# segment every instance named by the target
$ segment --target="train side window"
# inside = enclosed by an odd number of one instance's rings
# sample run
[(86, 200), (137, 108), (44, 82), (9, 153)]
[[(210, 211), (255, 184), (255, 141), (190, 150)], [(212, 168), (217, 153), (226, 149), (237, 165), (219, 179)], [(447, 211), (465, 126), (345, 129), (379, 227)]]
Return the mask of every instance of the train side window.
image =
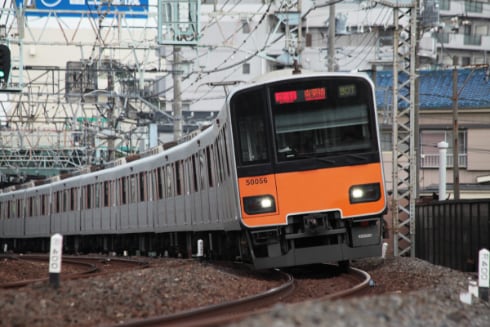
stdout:
[(173, 164), (170, 164), (166, 166), (166, 196), (167, 198), (172, 197), (174, 196), (173, 191), (173, 175), (174, 177), (173, 168)]
[(196, 161), (199, 160), (195, 158), (197, 158), (197, 155), (196, 154), (192, 156), (192, 178), (193, 188), (195, 192), (197, 192), (199, 191), (198, 174), (198, 168)]
[(13, 201), (8, 201), (8, 207), (7, 218), (9, 219), (13, 218), (13, 214), (15, 209), (13, 207)]
[(187, 159), (186, 158), (185, 165), (185, 193), (188, 194), (196, 191), (195, 190), (195, 189), (193, 181), (193, 170), (192, 157), (191, 157)]
[(63, 191), (63, 209), (62, 209), (64, 212), (71, 211), (71, 204), (69, 200), (69, 195), (70, 191), (71, 190), (67, 189)]
[(147, 189), (146, 172), (140, 172), (139, 175), (139, 189), (140, 187), (139, 194), (140, 196), (139, 199), (142, 203), (143, 202), (147, 200)]
[(137, 184), (138, 184), (137, 174), (131, 174), (129, 178), (129, 190), (128, 188), (129, 196), (128, 203), (133, 203), (137, 202), (139, 189)]
[(21, 217), (21, 207), (22, 209), (21, 203), (21, 199), (17, 199), (15, 202), (16, 209), (16, 213), (15, 217), (17, 218)]
[(183, 191), (183, 184), (184, 186), (183, 179), (183, 161), (179, 160), (178, 162), (177, 160), (175, 167), (176, 187), (176, 195), (182, 195)]
[(92, 206), (92, 192), (91, 185), (86, 185), (85, 188), (85, 209), (90, 209)]
[(100, 183), (95, 183), (94, 186), (94, 207), (99, 209), (102, 198), (101, 200), (101, 187)]
[(224, 131), (226, 130), (226, 126), (225, 126), (222, 131), (221, 143), (222, 151), (224, 154), (224, 160), (226, 171), (227, 176), (229, 177), (231, 173), (231, 170), (229, 158), (226, 143), (227, 145), (226, 139), (226, 135)]
[(104, 189), (103, 202), (103, 206), (106, 207), (110, 206), (111, 190), (111, 186), (110, 181), (104, 181)]
[(47, 215), (47, 209), (46, 202), (47, 198), (45, 194), (42, 194), (41, 197), (41, 214), (42, 216)]
[(53, 198), (54, 206), (54, 210), (53, 208), (54, 213), (59, 213), (61, 212), (60, 207), (61, 207), (60, 204), (61, 193), (60, 191), (56, 191), (54, 195), (54, 200)]
[(213, 166), (214, 158), (213, 151), (213, 147), (212, 145), (206, 148), (207, 167), (208, 173), (208, 179), (209, 187), (213, 187), (214, 185), (214, 177)]
[(70, 191), (70, 203), (71, 210), (77, 210), (76, 193), (76, 188), (71, 188)]
[(199, 153), (199, 167), (200, 175), (200, 187), (201, 189), (205, 189), (206, 187), (206, 163), (206, 157), (205, 150), (201, 150)]
[(121, 204), (124, 205), (128, 203), (127, 188), (127, 186), (126, 177), (122, 177), (121, 179), (120, 177), (120, 188), (121, 200)]
[(35, 196), (33, 196), (32, 199), (33, 199), (32, 216), (34, 217), (39, 215), (39, 197)]
[(222, 158), (222, 155), (221, 150), (219, 144), (219, 138), (217, 139), (215, 143), (216, 156), (217, 160), (216, 165), (217, 171), (216, 169), (217, 173), (218, 182), (222, 182), (223, 180)]
[(162, 199), (164, 197), (163, 178), (163, 168), (159, 167), (155, 170), (156, 172), (156, 189), (158, 194), (157, 195), (158, 199)]

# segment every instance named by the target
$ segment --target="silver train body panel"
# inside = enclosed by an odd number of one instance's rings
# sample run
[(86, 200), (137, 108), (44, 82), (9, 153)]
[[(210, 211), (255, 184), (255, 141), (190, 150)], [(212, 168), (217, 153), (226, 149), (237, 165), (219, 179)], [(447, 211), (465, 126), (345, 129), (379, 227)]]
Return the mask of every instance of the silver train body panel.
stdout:
[(240, 211), (233, 156), (233, 152), (230, 146), (232, 138), (226, 114), (226, 110), (222, 110), (212, 125), (185, 141), (165, 150), (161, 147), (152, 151), (157, 153), (113, 167), (53, 181), (42, 185), (9, 191), (0, 194), (0, 238), (23, 238), (46, 237), (56, 233), (67, 235), (77, 235), (130, 233), (229, 230), (240, 230)]

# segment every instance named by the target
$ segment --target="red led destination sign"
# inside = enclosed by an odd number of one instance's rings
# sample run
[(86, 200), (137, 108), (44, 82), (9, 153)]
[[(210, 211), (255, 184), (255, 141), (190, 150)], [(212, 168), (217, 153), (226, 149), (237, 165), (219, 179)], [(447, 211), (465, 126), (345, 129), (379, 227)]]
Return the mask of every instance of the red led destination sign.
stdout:
[(276, 104), (286, 104), (300, 102), (305, 102), (318, 100), (322, 100), (326, 99), (326, 88), (312, 88), (314, 89), (299, 90), (283, 91), (274, 93), (274, 97)]

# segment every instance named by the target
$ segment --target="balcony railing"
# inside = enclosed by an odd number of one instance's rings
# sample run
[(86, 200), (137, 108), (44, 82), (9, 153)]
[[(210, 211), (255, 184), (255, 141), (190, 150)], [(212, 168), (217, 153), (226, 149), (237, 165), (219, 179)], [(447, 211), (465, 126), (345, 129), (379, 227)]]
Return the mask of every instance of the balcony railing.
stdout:
[[(420, 159), (420, 167), (423, 168), (438, 168), (439, 166), (440, 158), (439, 154), (423, 154), (421, 158)], [(466, 153), (464, 154), (459, 154), (459, 167), (462, 168), (466, 168), (467, 166), (467, 155)], [(447, 162), (447, 167), (449, 168), (453, 167), (453, 156), (452, 154), (448, 154), (446, 158)]]

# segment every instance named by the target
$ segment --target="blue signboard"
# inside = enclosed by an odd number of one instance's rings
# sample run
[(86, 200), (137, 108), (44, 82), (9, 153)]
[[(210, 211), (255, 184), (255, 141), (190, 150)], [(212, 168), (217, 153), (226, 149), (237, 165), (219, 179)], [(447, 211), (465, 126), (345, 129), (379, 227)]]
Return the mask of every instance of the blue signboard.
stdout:
[(73, 17), (85, 15), (89, 17), (106, 16), (112, 17), (122, 12), (126, 17), (135, 18), (147, 18), (148, 8), (148, 0), (16, 0), (17, 6), (24, 7), (26, 16), (49, 16), (51, 11), (56, 11), (56, 16), (69, 16)]

